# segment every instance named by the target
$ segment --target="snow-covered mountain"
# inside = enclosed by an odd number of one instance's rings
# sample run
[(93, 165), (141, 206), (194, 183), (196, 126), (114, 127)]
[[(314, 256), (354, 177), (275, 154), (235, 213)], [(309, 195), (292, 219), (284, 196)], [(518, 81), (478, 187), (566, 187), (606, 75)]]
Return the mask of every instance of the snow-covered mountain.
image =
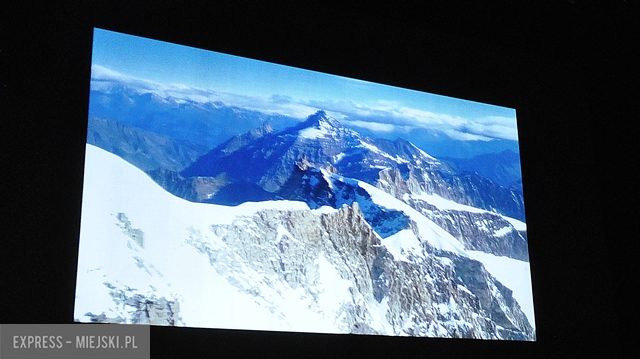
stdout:
[[(256, 200), (267, 198), (280, 190), (294, 172), (294, 163), (303, 161), (315, 167), (324, 168), (349, 178), (355, 178), (380, 187), (402, 199), (405, 193), (420, 193), (435, 194), (456, 202), (496, 212), (524, 221), (524, 207), (521, 193), (498, 185), (482, 177), (470, 175), (459, 176), (449, 167), (405, 140), (373, 140), (345, 127), (322, 111), (318, 111), (303, 122), (280, 132), (262, 133), (248, 142), (246, 134), (236, 136), (212, 150), (181, 172), (182, 177), (215, 178), (224, 177), (228, 186), (252, 186), (257, 196)], [(213, 203), (223, 203), (216, 200), (216, 193), (206, 194)], [(237, 146), (240, 141), (243, 146)]]
[[(252, 201), (287, 199), (306, 202), (312, 208), (328, 206), (338, 209), (343, 204), (350, 205), (357, 197), (356, 188), (347, 179), (355, 179), (373, 185), (415, 209), (457, 238), (468, 249), (528, 261), (528, 247), (524, 225), (524, 211), (522, 193), (496, 184), (475, 174), (458, 174), (447, 165), (402, 139), (393, 141), (367, 138), (344, 126), (321, 110), (299, 124), (278, 133), (267, 127), (233, 137), (197, 160), (179, 174), (172, 173), (162, 176), (153, 175), (157, 182), (176, 195), (192, 201), (231, 205)], [(403, 215), (360, 202), (366, 209), (365, 217), (382, 237), (396, 232), (386, 223), (400, 219)], [(343, 180), (328, 181), (326, 173), (340, 175)], [(443, 201), (455, 204), (443, 207), (437, 205)]]
[(399, 140), (394, 143), (387, 140), (376, 141), (344, 127), (337, 121), (329, 116), (323, 111), (318, 111), (305, 121), (283, 131), (260, 136), (238, 148), (228, 148), (237, 142), (237, 138), (245, 135), (239, 135), (222, 144), (184, 170), (181, 174), (186, 177), (197, 176), (214, 176), (223, 172), (228, 173), (231, 177), (240, 176), (245, 181), (251, 181), (259, 185), (269, 192), (275, 192), (282, 186), (291, 173), (292, 163), (305, 158), (310, 163), (322, 166), (332, 166), (345, 176), (365, 180), (371, 180), (376, 178), (381, 169), (396, 167), (401, 164), (412, 163), (428, 166), (437, 166), (441, 163), (405, 141)]
[[(301, 180), (319, 194), (318, 200), (272, 200), (229, 206), (191, 202), (170, 194), (139, 169), (112, 154), (87, 144), (75, 314), (75, 320), (219, 328), (499, 339), (534, 340), (533, 311), (527, 262), (472, 250), (424, 214), (424, 209), (360, 179), (344, 177), (337, 167), (313, 165), (324, 153), (294, 158), (294, 173), (283, 181), (275, 180), (279, 190), (301, 196), (304, 189), (295, 194), (290, 181)], [(500, 215), (438, 197), (430, 211), (452, 211)], [(317, 126), (298, 128), (296, 138), (327, 139), (336, 127), (325, 128), (320, 120)], [(384, 153), (365, 155), (380, 158), (372, 166), (409, 159)], [(359, 138), (346, 130), (338, 140), (347, 141)], [(502, 217), (506, 228), (514, 228), (515, 220)], [(438, 167), (439, 163), (426, 155), (420, 159)], [(257, 141), (272, 136), (267, 133), (255, 136)], [(243, 151), (247, 144), (231, 152)], [(417, 198), (430, 204), (428, 198)]]
[[(312, 208), (327, 205), (337, 208), (353, 199), (353, 187), (340, 180), (336, 186), (341, 187), (339, 196), (334, 188), (328, 186), (321, 169), (372, 184), (410, 205), (432, 220), (460, 240), (467, 248), (528, 261), (526, 233), (520, 220), (524, 219), (522, 193), (496, 184), (475, 174), (458, 174), (446, 165), (404, 140), (374, 140), (342, 126), (321, 110), (298, 125), (277, 133), (269, 124), (230, 138), (219, 146), (194, 162), (194, 148), (182, 141), (112, 121), (91, 118), (89, 122), (88, 142), (119, 155), (148, 173), (159, 184), (174, 195), (191, 201), (235, 205), (250, 201), (282, 199), (305, 201)], [(382, 236), (386, 233), (379, 214), (377, 209), (364, 213)], [(449, 201), (456, 206), (435, 206), (444, 201)], [(186, 164), (192, 164), (181, 173), (176, 172)], [(513, 216), (519, 224), (513, 226)]]

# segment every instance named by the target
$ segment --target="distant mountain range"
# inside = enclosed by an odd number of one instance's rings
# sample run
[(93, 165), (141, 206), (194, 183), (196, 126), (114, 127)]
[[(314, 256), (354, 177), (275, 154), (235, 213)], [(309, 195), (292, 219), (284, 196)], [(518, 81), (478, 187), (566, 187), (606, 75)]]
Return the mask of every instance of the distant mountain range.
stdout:
[[(312, 209), (326, 205), (336, 208), (355, 199), (354, 190), (347, 180), (337, 180), (339, 190), (326, 179), (326, 172), (372, 184), (419, 210), (461, 239), (466, 238), (460, 229), (460, 217), (450, 215), (452, 210), (436, 211), (431, 203), (434, 199), (425, 200), (425, 194), (484, 211), (483, 216), (491, 216), (500, 223), (499, 228), (505, 227), (501, 215), (524, 222), (525, 217), (522, 190), (501, 186), (475, 172), (454, 170), (458, 162), (443, 162), (429, 155), (409, 142), (401, 139), (394, 141), (366, 137), (344, 126), (321, 110), (306, 120), (279, 132), (267, 124), (231, 138), (205, 154), (202, 147), (196, 150), (185, 145), (186, 141), (173, 141), (153, 133), (103, 120), (90, 119), (88, 142), (104, 148), (124, 158), (145, 171), (158, 183), (174, 195), (196, 202), (236, 205), (249, 201), (260, 201), (284, 199), (305, 201)], [(520, 243), (515, 250), (511, 244), (494, 253), (521, 259), (528, 258), (524, 234), (514, 230), (514, 243)], [(112, 138), (121, 138), (120, 143)]]
[(165, 136), (108, 119), (90, 117), (88, 121), (87, 142), (113, 153), (134, 164), (142, 170), (147, 171), (157, 170), (161, 168), (172, 171), (180, 171), (206, 153), (210, 149), (202, 145), (194, 144), (186, 140), (181, 140)]
[[(519, 146), (517, 141), (501, 139), (493, 139), (489, 141), (478, 140), (468, 141), (455, 139), (443, 132), (434, 129), (422, 128), (414, 128), (409, 132), (402, 134), (402, 138), (411, 142), (431, 155), (440, 158), (456, 158), (469, 159), (479, 155), (497, 153), (508, 151), (519, 153)], [(363, 135), (379, 138), (384, 138), (394, 140), (397, 138), (397, 134), (391, 134), (375, 132), (360, 127), (356, 130)]]
[(238, 133), (246, 132), (268, 123), (276, 129), (284, 129), (299, 122), (299, 120), (279, 115), (269, 115), (259, 112), (225, 105), (221, 102), (199, 102), (169, 97), (162, 97), (152, 92), (141, 92), (123, 85), (118, 87), (112, 87), (107, 90), (90, 90), (89, 117), (113, 120), (121, 124), (145, 130), (180, 141), (184, 141), (210, 149)]
[(471, 158), (462, 158), (440, 157), (440, 159), (447, 163), (459, 173), (465, 172), (474, 173), (480, 176), (484, 177), (501, 186), (522, 191), (522, 178), (520, 160), (519, 154), (510, 150), (505, 150), (498, 153), (493, 153), (478, 155)]
[[(276, 132), (300, 123), (300, 119), (277, 114), (270, 114), (226, 104), (220, 101), (201, 102), (168, 96), (164, 97), (147, 90), (138, 90), (132, 85), (111, 80), (109, 85), (102, 85), (91, 90), (89, 112), (90, 117), (114, 120), (122, 124), (151, 131), (158, 134), (204, 146), (212, 149), (236, 134), (247, 132), (268, 123)], [(403, 134), (403, 138), (436, 157), (463, 158), (469, 159), (478, 155), (499, 153), (507, 150), (516, 153), (520, 152), (517, 141), (495, 139), (488, 141), (463, 141), (452, 138), (442, 131), (423, 128), (415, 128), (411, 131)], [(348, 120), (343, 125), (367, 137), (395, 140), (398, 135), (382, 132), (376, 132), (363, 127), (350, 127)]]

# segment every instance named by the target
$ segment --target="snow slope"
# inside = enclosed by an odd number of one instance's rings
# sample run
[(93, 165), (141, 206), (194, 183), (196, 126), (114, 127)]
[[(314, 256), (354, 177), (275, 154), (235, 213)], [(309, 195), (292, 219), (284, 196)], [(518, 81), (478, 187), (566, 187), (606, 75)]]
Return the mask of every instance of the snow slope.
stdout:
[[(264, 274), (229, 255), (227, 259), (234, 265), (227, 274), (217, 271), (210, 258), (193, 245), (193, 241), (224, 252), (232, 252), (209, 228), (215, 224), (229, 224), (264, 209), (291, 210), (310, 210), (306, 203), (293, 201), (248, 202), (234, 207), (189, 202), (169, 194), (144, 173), (115, 155), (87, 144), (75, 309), (74, 316), (78, 321), (89, 321), (91, 316), (103, 313), (108, 317), (128, 318), (127, 308), (112, 301), (112, 288), (116, 288), (147, 296), (163, 297), (180, 302), (180, 321), (175, 324), (196, 327), (337, 333), (345, 332), (341, 318), (335, 316), (342, 304), (350, 298), (351, 283), (342, 278), (326, 257), (320, 255), (316, 261), (319, 277), (313, 291), (318, 294), (313, 299), (300, 288), (293, 289), (284, 282), (272, 283), (265, 281)], [(358, 185), (367, 191), (375, 203), (404, 212), (417, 223), (421, 239), (426, 240), (436, 248), (479, 260), (484, 263), (488, 271), (514, 292), (514, 296), (533, 325), (533, 308), (528, 263), (478, 252), (466, 252), (460, 242), (411, 207), (367, 183), (358, 181)], [(397, 261), (409, 261), (409, 254), (420, 255), (420, 240), (410, 231), (405, 230), (381, 240)], [(394, 334), (383, 314), (384, 303), (365, 303), (371, 309), (380, 313), (380, 319), (374, 324), (379, 332)], [(239, 290), (234, 281), (255, 289), (260, 295), (252, 295)], [(310, 212), (317, 216), (338, 211), (327, 206)], [(131, 235), (131, 229), (145, 233), (142, 242), (136, 241)], [(296, 240), (291, 234), (283, 231), (280, 235)]]
[[(496, 213), (481, 209), (471, 206), (458, 203), (448, 199), (443, 198), (435, 194), (420, 193), (422, 194), (414, 194), (410, 197), (423, 200), (441, 210), (448, 210), (465, 211), (475, 213), (484, 213), (484, 212), (496, 214)], [(523, 222), (517, 219), (498, 214), (499, 215), (506, 220), (518, 231), (526, 231), (526, 223)], [(409, 194), (405, 194), (405, 196), (409, 196)]]
[(528, 262), (477, 251), (467, 251), (472, 258), (482, 262), (486, 269), (505, 286), (513, 291), (513, 296), (517, 301), (529, 321), (531, 326), (535, 328), (535, 321), (530, 270), (530, 266)]
[[(120, 288), (130, 288), (136, 293), (176, 299), (180, 302), (182, 325), (197, 327), (322, 332), (342, 332), (341, 328), (330, 318), (325, 318), (321, 311), (310, 309), (310, 299), (302, 299), (300, 293), (290, 288), (265, 286), (255, 281), (262, 276), (248, 268), (242, 268), (245, 277), (239, 280), (250, 281), (263, 293), (262, 299), (242, 293), (224, 277), (218, 273), (210, 263), (209, 257), (199, 252), (185, 240), (194, 236), (203, 236), (207, 245), (224, 249), (226, 245), (207, 229), (213, 224), (227, 224), (240, 215), (248, 215), (260, 209), (310, 209), (303, 202), (277, 201), (244, 204), (234, 207), (192, 203), (169, 194), (152, 181), (146, 174), (114, 155), (87, 144), (76, 296), (74, 316), (78, 321), (89, 321), (88, 312), (95, 314), (105, 313), (107, 317), (128, 317), (124, 306), (116, 306), (109, 293), (110, 289), (104, 283)], [(344, 297), (349, 294), (347, 284), (339, 281), (334, 270), (320, 259), (320, 277), (317, 289), (326, 312), (339, 305)], [(144, 249), (124, 233), (117, 218), (118, 213), (124, 213), (134, 228), (142, 229), (144, 233)], [(278, 304), (282, 312), (272, 311), (272, 304)]]

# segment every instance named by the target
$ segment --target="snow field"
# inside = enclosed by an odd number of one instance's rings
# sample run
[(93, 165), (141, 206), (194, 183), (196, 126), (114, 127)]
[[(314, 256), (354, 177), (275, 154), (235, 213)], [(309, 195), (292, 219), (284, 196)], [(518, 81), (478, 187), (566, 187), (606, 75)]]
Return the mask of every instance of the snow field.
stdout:
[[(183, 325), (198, 327), (336, 333), (347, 332), (341, 317), (335, 317), (343, 303), (351, 300), (349, 289), (353, 284), (341, 277), (323, 254), (317, 258), (318, 280), (313, 290), (317, 293), (317, 302), (300, 288), (294, 290), (285, 283), (265, 284), (263, 275), (244, 265), (237, 272), (222, 276), (211, 264), (208, 255), (200, 253), (185, 240), (191, 236), (222, 252), (232, 250), (209, 230), (210, 224), (230, 224), (241, 215), (246, 216), (266, 208), (286, 210), (310, 210), (305, 203), (290, 201), (272, 201), (257, 203), (247, 203), (234, 207), (192, 203), (170, 195), (151, 180), (146, 174), (112, 154), (87, 144), (78, 274), (74, 315), (77, 321), (90, 321), (84, 314), (88, 312), (98, 315), (104, 312), (109, 317), (128, 317), (131, 307), (116, 306), (105, 282), (120, 289), (131, 288), (130, 296), (136, 293), (180, 301), (180, 313)], [(139, 246), (123, 232), (116, 215), (124, 212), (132, 228), (142, 230), (144, 234), (144, 249)], [(255, 296), (241, 291), (228, 280), (231, 275), (242, 286), (254, 288), (259, 294)], [(322, 208), (315, 211), (318, 215), (336, 211), (336, 209)], [(279, 238), (285, 235), (295, 240), (284, 228), (279, 228)]]
[[(264, 275), (244, 265), (235, 272), (221, 275), (211, 263), (208, 255), (199, 252), (185, 240), (192, 237), (223, 253), (232, 250), (209, 230), (211, 224), (230, 224), (240, 216), (248, 216), (262, 209), (310, 210), (306, 203), (293, 201), (268, 201), (257, 203), (248, 202), (234, 207), (192, 203), (169, 194), (138, 169), (116, 156), (87, 144), (75, 310), (75, 320), (88, 321), (87, 311), (97, 315), (103, 312), (109, 317), (127, 317), (131, 307), (116, 306), (104, 282), (121, 289), (129, 287), (136, 293), (180, 301), (181, 324), (192, 327), (341, 333), (346, 331), (341, 313), (342, 304), (353, 300), (349, 289), (353, 284), (342, 278), (323, 253), (317, 258), (318, 276), (316, 285), (308, 289), (317, 293), (317, 301), (300, 287), (294, 290), (284, 282), (266, 284)], [(476, 259), (482, 262), (490, 273), (511, 290), (530, 321), (534, 326), (530, 276), (528, 263), (481, 252), (465, 251), (461, 243), (448, 233), (414, 209), (375, 187), (361, 181), (357, 184), (370, 194), (374, 202), (385, 207), (402, 211), (417, 223), (421, 238), (436, 248)], [(408, 262), (408, 253), (419, 255), (421, 250), (420, 241), (411, 230), (403, 230), (381, 241), (396, 259)], [(395, 334), (385, 317), (387, 306), (384, 298), (382, 303), (364, 303), (375, 318), (371, 325), (382, 333)], [(124, 213), (133, 229), (141, 229), (144, 234), (144, 248), (140, 247), (124, 233), (117, 218), (118, 213)], [(475, 211), (480, 210), (431, 195), (428, 200), (438, 207)], [(260, 294), (255, 296), (240, 290), (238, 285), (231, 285), (229, 278), (236, 276), (241, 288), (252, 287)], [(338, 211), (327, 206), (311, 211), (317, 215)], [(279, 236), (294, 238), (281, 227)], [(511, 222), (524, 228), (524, 223)], [(332, 174), (322, 172), (327, 178)]]

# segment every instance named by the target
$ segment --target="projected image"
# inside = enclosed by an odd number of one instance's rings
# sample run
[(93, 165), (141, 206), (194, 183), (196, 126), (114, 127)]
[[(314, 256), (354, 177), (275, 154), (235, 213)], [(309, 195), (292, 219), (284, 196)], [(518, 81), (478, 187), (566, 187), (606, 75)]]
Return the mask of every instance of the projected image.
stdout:
[(515, 110), (233, 56), (97, 29), (94, 38), (75, 310), (75, 321), (297, 332), (520, 340), (536, 339)]

